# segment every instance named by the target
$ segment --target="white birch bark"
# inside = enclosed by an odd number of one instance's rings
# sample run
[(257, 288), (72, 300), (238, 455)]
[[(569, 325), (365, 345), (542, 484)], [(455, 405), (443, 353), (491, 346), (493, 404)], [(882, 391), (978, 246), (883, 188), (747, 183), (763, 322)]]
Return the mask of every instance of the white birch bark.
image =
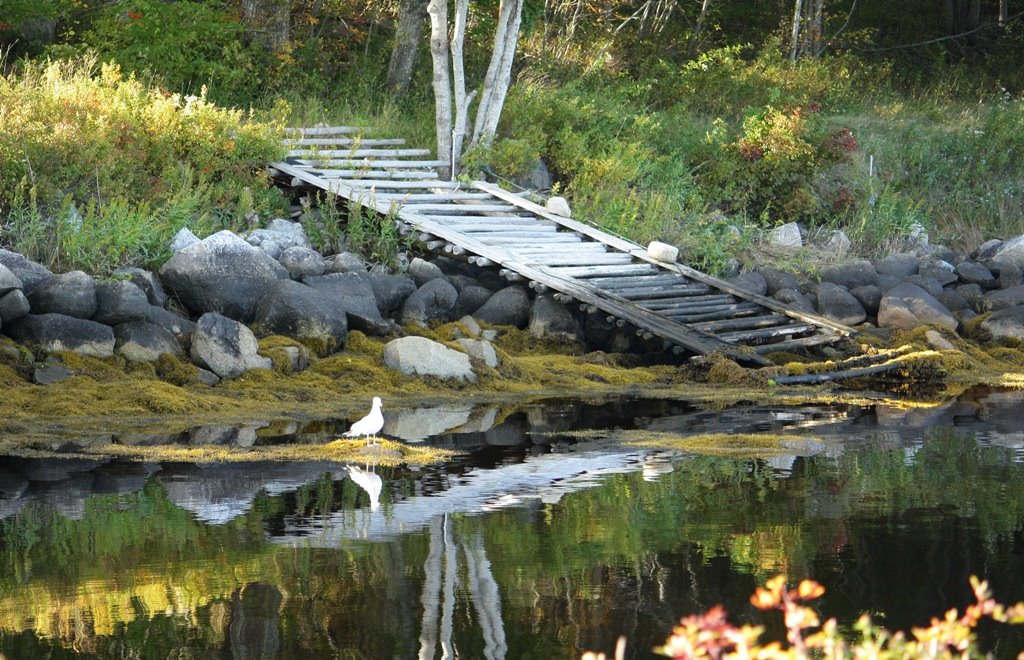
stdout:
[(790, 55), (789, 60), (794, 61), (797, 59), (799, 51), (799, 44), (801, 29), (802, 7), (802, 0), (795, 0), (792, 28)]
[(434, 660), (437, 642), (438, 618), (442, 573), (443, 522), (441, 518), (434, 518), (430, 523), (430, 541), (428, 555), (424, 563), (424, 583), (421, 601), (423, 608), (420, 635), (420, 647), (418, 656), (419, 660)]
[(440, 166), (438, 174), (443, 179), (450, 179), (452, 175), (452, 135), (452, 100), (451, 79), (449, 71), (448, 13), (446, 0), (430, 0), (428, 11), (431, 27), (430, 47), (433, 65), (433, 87), (435, 98), (435, 122), (438, 160), (447, 162), (447, 166)]
[(493, 137), (509, 83), (513, 58), (521, 20), (522, 0), (501, 0), (492, 56), (485, 77), (476, 116), (471, 144), (475, 144)]
[(452, 152), (451, 175), (453, 179), (460, 171), (460, 161), (467, 128), (469, 106), (476, 91), (467, 97), (463, 55), (463, 49), (468, 10), (468, 0), (456, 0), (454, 29), (451, 41), (451, 52), (453, 75), (455, 111), (455, 117), (452, 138)]

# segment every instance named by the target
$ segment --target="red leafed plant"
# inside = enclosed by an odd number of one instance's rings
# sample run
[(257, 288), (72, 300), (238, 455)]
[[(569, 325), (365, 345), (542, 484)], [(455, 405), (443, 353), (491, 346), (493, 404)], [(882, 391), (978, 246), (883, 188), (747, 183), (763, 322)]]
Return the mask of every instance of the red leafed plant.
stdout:
[[(929, 627), (913, 628), (910, 639), (902, 632), (893, 633), (875, 626), (868, 615), (862, 615), (854, 627), (860, 634), (860, 639), (846, 639), (841, 636), (835, 619), (831, 618), (821, 623), (817, 612), (804, 604), (825, 594), (825, 587), (812, 580), (803, 580), (793, 589), (786, 586), (786, 576), (777, 576), (756, 589), (749, 602), (762, 611), (781, 610), (787, 631), (786, 642), (776, 641), (760, 644), (763, 626), (734, 626), (728, 622), (724, 608), (718, 604), (703, 614), (683, 617), (663, 646), (653, 649), (656, 653), (679, 660), (702, 659), (756, 659), (761, 660), (822, 658), (827, 659), (877, 658), (883, 660), (913, 658), (965, 658), (981, 656), (974, 630), (980, 621), (987, 618), (999, 623), (1024, 624), (1024, 601), (1008, 608), (994, 599), (987, 583), (973, 576), (969, 579), (977, 602), (966, 607), (962, 615), (955, 608), (931, 620)], [(586, 653), (582, 660), (607, 660), (604, 654)], [(616, 660), (624, 657), (625, 645), (621, 639), (615, 654)], [(1017, 659), (1024, 660), (1024, 650)]]

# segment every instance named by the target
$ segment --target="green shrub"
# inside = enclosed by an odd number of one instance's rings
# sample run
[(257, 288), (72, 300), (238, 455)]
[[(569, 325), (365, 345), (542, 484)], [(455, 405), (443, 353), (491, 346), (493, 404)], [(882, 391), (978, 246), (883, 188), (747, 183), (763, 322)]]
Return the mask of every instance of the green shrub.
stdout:
[(0, 78), (0, 212), (11, 213), (0, 240), (9, 246), (39, 255), (49, 253), (48, 263), (58, 264), (57, 250), (79, 246), (58, 258), (76, 266), (90, 263), (101, 269), (122, 265), (113, 261), (150, 263), (160, 254), (151, 240), (158, 236), (169, 236), (186, 224), (200, 230), (236, 226), (249, 211), (272, 211), (282, 206), (280, 196), (266, 184), (265, 164), (283, 155), (276, 123), (260, 123), (238, 111), (221, 109), (202, 97), (169, 95), (122, 74), (114, 63), (97, 67), (92, 59), (29, 65), (19, 74)]

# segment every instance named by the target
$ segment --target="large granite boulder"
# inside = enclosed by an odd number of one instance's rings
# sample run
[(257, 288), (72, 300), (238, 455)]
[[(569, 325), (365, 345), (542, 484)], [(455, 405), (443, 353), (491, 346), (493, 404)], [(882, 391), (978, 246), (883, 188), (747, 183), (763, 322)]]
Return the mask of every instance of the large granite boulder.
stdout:
[(21, 287), (27, 295), (40, 283), (53, 277), (53, 273), (43, 265), (32, 261), (20, 254), (0, 248), (0, 263), (12, 272), (21, 281)]
[(505, 288), (495, 293), (480, 307), (471, 314), (479, 321), (494, 325), (504, 325), (525, 328), (529, 318), (531, 300), (525, 287), (518, 285), (514, 285)]
[(290, 280), (280, 281), (263, 299), (258, 307), (254, 324), (258, 333), (263, 336), (282, 335), (293, 338), (314, 350), (317, 354), (323, 356), (343, 349), (347, 339), (348, 329), (345, 307), (337, 300), (310, 286)]
[(155, 361), (163, 354), (170, 354), (179, 358), (184, 358), (185, 354), (180, 344), (173, 334), (159, 326), (145, 321), (131, 321), (114, 326), (115, 352), (130, 361), (142, 362)]
[(784, 289), (790, 289), (799, 290), (800, 284), (796, 276), (791, 273), (769, 267), (759, 268), (759, 273), (765, 281), (767, 290), (766, 291), (767, 295), (772, 296), (777, 292)]
[(109, 326), (89, 320), (55, 313), (26, 315), (4, 326), (5, 333), (19, 343), (48, 352), (68, 351), (89, 356), (108, 358), (114, 355), (115, 340), (113, 329)]
[(878, 275), (902, 279), (908, 277), (917, 273), (920, 266), (920, 259), (915, 255), (911, 253), (900, 253), (893, 254), (879, 260), (875, 264), (875, 268)]
[(818, 312), (826, 317), (847, 325), (856, 325), (865, 321), (867, 317), (866, 309), (855, 296), (843, 287), (829, 282), (821, 282), (816, 291)]
[(195, 322), (180, 316), (164, 308), (153, 305), (146, 310), (145, 320), (162, 328), (172, 334), (183, 348), (187, 350), (190, 345), (192, 335), (195, 329)]
[(476, 378), (468, 355), (423, 337), (410, 336), (393, 340), (385, 345), (383, 353), (384, 364), (390, 369), (409, 375), (430, 376), (445, 379), (451, 379), (475, 382)]
[(998, 267), (1011, 266), (1024, 269), (1024, 235), (1022, 235), (1006, 241), (999, 245), (990, 258), (991, 263)]
[(986, 310), (996, 311), (1020, 305), (1024, 305), (1024, 285), (1016, 285), (1007, 288), (989, 292), (984, 295), (983, 308)]
[(422, 286), (431, 280), (445, 277), (441, 268), (435, 264), (416, 257), (410, 263), (408, 270), (408, 274), (418, 286)]
[(344, 251), (325, 258), (325, 274), (345, 272), (366, 272), (368, 269), (366, 262), (361, 256), (355, 253)]
[(528, 330), (532, 335), (542, 338), (553, 338), (565, 341), (577, 341), (582, 339), (583, 333), (582, 326), (566, 305), (558, 302), (549, 294), (543, 294), (536, 297), (530, 310)]
[(391, 316), (400, 311), (406, 300), (411, 294), (417, 290), (417, 286), (413, 280), (407, 276), (376, 272), (367, 273), (368, 280), (373, 290), (378, 309), (382, 315)]
[(303, 282), (323, 294), (333, 305), (342, 309), (347, 315), (348, 327), (373, 336), (382, 336), (398, 330), (393, 322), (383, 318), (378, 307), (373, 287), (368, 274), (359, 272), (348, 272), (306, 278)]
[(934, 325), (956, 331), (958, 322), (952, 313), (934, 297), (922, 288), (912, 283), (902, 283), (885, 293), (879, 305), (878, 318), (878, 326), (902, 329), (910, 329), (922, 325)]
[(178, 252), (164, 264), (159, 273), (162, 282), (191, 312), (198, 315), (211, 311), (241, 322), (251, 322), (255, 316), (256, 307), (266, 294), (272, 290), (278, 281), (289, 277), (287, 271), (273, 259), (229, 231), (221, 231)]
[(473, 284), (462, 287), (459, 291), (456, 307), (455, 316), (460, 318), (471, 314), (482, 307), (490, 298), (494, 292), (487, 288)]
[(962, 282), (977, 284), (985, 289), (990, 289), (996, 287), (996, 279), (990, 269), (975, 261), (965, 260), (956, 265), (956, 271), (959, 278)]
[(258, 342), (252, 331), (244, 325), (218, 313), (212, 312), (202, 315), (197, 322), (191, 341), (191, 358), (198, 365), (214, 373), (221, 378), (234, 378), (251, 369), (258, 368), (270, 369), (272, 365), (271, 360), (258, 354)]
[(739, 288), (756, 295), (767, 295), (769, 288), (766, 277), (762, 273), (755, 271), (751, 271), (742, 273), (731, 279), (730, 283)]
[(0, 296), (0, 325), (5, 324), (22, 317), (30, 313), (30, 304), (21, 289), (16, 289)]
[(97, 308), (91, 319), (109, 325), (113, 325), (146, 319), (147, 314), (150, 303), (144, 291), (131, 281), (118, 281), (100, 282), (96, 284), (96, 294)]
[(878, 284), (878, 274), (874, 266), (870, 261), (863, 259), (856, 259), (844, 263), (825, 266), (821, 271), (821, 281), (830, 282), (844, 287), (848, 290), (860, 286)]
[(12, 271), (0, 262), (0, 297), (13, 290), (19, 290), (23, 289), (23, 284), (19, 277)]
[(34, 314), (56, 313), (83, 319), (90, 319), (97, 310), (96, 282), (91, 276), (81, 271), (71, 271), (50, 278), (41, 282), (28, 294), (28, 299)]
[(426, 325), (432, 322), (447, 322), (453, 320), (458, 296), (457, 292), (453, 285), (443, 278), (435, 278), (422, 285), (405, 300), (398, 320), (402, 325), (415, 324)]
[(995, 340), (1010, 339), (1024, 342), (1024, 306), (1017, 306), (1002, 309), (991, 314), (980, 323), (980, 328)]

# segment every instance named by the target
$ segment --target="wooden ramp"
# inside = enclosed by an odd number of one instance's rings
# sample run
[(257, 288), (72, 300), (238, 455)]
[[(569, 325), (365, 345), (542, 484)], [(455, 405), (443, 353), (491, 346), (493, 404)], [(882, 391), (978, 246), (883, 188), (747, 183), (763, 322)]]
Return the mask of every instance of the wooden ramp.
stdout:
[(435, 169), (445, 162), (431, 159), (428, 149), (404, 148), (404, 140), (363, 137), (359, 130), (345, 126), (288, 129), (288, 159), (269, 165), (276, 180), (292, 187), (322, 190), (396, 218), (400, 229), (428, 248), (481, 266), (496, 268), (508, 281), (523, 281), (538, 293), (549, 292), (560, 302), (579, 305), (588, 313), (604, 314), (610, 323), (633, 327), (641, 338), (659, 337), (677, 353), (722, 353), (745, 364), (767, 365), (761, 353), (822, 345), (852, 332), (850, 328), (820, 316), (794, 310), (773, 299), (751, 293), (683, 265), (658, 261), (650, 256), (644, 247), (573, 219), (554, 214), (536, 203), (489, 183), (439, 180)]

